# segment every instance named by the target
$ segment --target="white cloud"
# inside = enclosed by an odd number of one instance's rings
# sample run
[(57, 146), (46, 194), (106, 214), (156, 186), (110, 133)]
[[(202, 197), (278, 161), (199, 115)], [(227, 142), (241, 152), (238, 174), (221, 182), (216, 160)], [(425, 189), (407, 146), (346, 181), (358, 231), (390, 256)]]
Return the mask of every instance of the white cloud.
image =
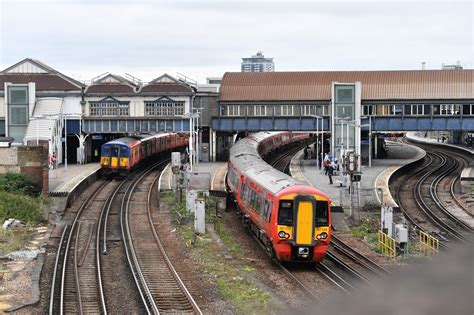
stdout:
[(454, 1), (435, 2), (429, 1), (403, 1), (399, 2), (379, 1), (258, 1), (105, 1), (79, 0), (61, 1), (7, 1), (0, 3), (0, 64), (4, 68), (26, 57), (36, 58), (66, 73), (87, 79), (107, 71), (122, 73), (127, 72), (147, 80), (166, 72), (173, 74), (177, 71), (187, 74), (201, 81), (207, 76), (220, 75), (226, 71), (240, 71), (240, 58), (262, 50), (266, 56), (275, 57), (276, 69), (281, 71), (306, 70), (419, 69), (422, 60), (431, 68), (439, 68), (442, 62), (453, 63), (460, 59), (466, 67), (473, 68), (473, 6), (472, 2)]

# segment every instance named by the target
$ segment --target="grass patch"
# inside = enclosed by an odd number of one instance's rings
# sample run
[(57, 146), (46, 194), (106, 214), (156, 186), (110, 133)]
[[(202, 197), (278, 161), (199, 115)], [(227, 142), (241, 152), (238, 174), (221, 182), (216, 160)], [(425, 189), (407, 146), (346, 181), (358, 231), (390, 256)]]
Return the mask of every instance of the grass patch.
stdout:
[(2, 191), (0, 191), (0, 222), (3, 223), (5, 219), (14, 218), (20, 220), (29, 224), (36, 224), (40, 221), (43, 207), (46, 200), (42, 197), (32, 197), (24, 195)]
[(162, 198), (169, 207), (172, 216), (174, 220), (180, 224), (184, 222), (186, 218), (190, 217), (193, 214), (186, 209), (186, 203), (184, 194), (180, 203), (180, 197), (173, 192), (169, 191), (160, 191), (160, 198)]
[[(205, 273), (208, 274), (211, 280), (216, 286), (221, 297), (229, 302), (237, 309), (238, 313), (245, 314), (253, 314), (268, 313), (268, 309), (269, 294), (258, 288), (253, 281), (252, 276), (255, 272), (255, 268), (240, 264), (243, 252), (230, 231), (226, 229), (224, 224), (221, 219), (217, 217), (216, 212), (217, 203), (214, 197), (206, 197), (206, 222), (214, 224), (215, 230), (225, 245), (229, 250), (233, 256), (233, 260), (226, 260), (223, 254), (222, 249), (211, 237), (208, 233), (197, 237), (194, 232), (194, 226), (192, 221), (182, 224), (178, 227), (178, 231), (185, 244), (198, 259)], [(163, 200), (170, 206), (171, 212), (182, 214), (179, 209), (185, 209), (185, 200), (179, 205), (179, 201), (172, 192), (161, 192)], [(188, 211), (186, 215), (191, 215)]]
[(3, 256), (11, 252), (19, 250), (25, 247), (31, 239), (31, 235), (28, 231), (28, 228), (18, 228), (14, 230), (3, 231), (5, 230), (0, 230), (0, 256)]

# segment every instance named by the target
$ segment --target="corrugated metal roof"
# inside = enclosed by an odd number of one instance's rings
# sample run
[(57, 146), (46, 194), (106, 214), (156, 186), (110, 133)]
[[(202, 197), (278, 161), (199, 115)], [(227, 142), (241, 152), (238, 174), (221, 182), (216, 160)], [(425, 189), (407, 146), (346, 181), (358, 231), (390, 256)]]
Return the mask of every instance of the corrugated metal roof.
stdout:
[(301, 72), (269, 72), (257, 73), (229, 72), (224, 75), (220, 91), (220, 101), (295, 100), (331, 100), (331, 85), (333, 81), (341, 83), (353, 83), (359, 80), (362, 84), (362, 100), (407, 99), (474, 99), (474, 69), (464, 70), (420, 70), (398, 71), (341, 71)]

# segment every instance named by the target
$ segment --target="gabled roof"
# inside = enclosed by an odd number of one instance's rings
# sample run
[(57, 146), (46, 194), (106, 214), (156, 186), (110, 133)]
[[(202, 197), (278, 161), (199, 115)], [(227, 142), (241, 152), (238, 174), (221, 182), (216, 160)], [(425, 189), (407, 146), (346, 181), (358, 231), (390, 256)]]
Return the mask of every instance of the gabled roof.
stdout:
[(37, 60), (29, 58), (26, 58), (21, 61), (7, 68), (0, 72), (0, 90), (3, 90), (5, 81), (18, 84), (25, 84), (31, 82), (36, 82), (36, 90), (40, 91), (44, 90), (51, 91), (67, 91), (80, 90), (85, 86), (82, 83), (61, 73), (53, 68)]
[(85, 92), (88, 93), (135, 93), (138, 87), (135, 83), (121, 76), (109, 73), (104, 74), (93, 80), (92, 84), (88, 86)]
[(131, 102), (129, 101), (124, 101), (118, 100), (110, 96), (108, 96), (98, 101), (89, 101), (92, 103), (113, 103), (124, 104), (128, 104)]
[(193, 91), (191, 87), (187, 84), (183, 83), (168, 74), (164, 74), (159, 77), (152, 80), (146, 85), (141, 88), (140, 92), (150, 92), (171, 93), (192, 93)]
[(257, 73), (229, 72), (224, 75), (220, 91), (220, 101), (256, 101), (263, 100), (267, 101), (330, 100), (332, 82), (351, 83), (358, 81), (362, 82), (362, 100), (392, 100), (415, 99), (474, 99), (474, 69), (464, 70), (422, 70), (388, 71), (329, 71), (307, 72), (267, 72)]

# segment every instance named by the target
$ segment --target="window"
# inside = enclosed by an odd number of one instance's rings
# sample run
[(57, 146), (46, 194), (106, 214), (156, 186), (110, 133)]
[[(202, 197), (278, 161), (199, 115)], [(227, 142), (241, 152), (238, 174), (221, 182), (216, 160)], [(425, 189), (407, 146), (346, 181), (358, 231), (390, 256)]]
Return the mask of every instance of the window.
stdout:
[(316, 209), (315, 222), (315, 226), (327, 226), (328, 224), (328, 202), (326, 201), (316, 201)]
[(403, 105), (393, 105), (393, 114), (396, 115), (403, 115)]
[(411, 105), (404, 105), (404, 114), (407, 115), (412, 115), (412, 110)]
[(265, 200), (264, 203), (264, 210), (263, 215), (264, 219), (266, 222), (270, 222), (271, 214), (272, 210), (272, 206), (273, 206), (272, 202)]
[(102, 152), (101, 155), (105, 157), (109, 157), (110, 155), (110, 147), (106, 146), (102, 148)]
[(412, 105), (412, 115), (423, 115), (423, 105)]
[(363, 114), (361, 115), (365, 116), (374, 115), (375, 111), (375, 106), (373, 105), (363, 105)]
[(23, 125), (27, 126), (28, 116), (28, 106), (10, 105), (9, 108), (9, 117), (10, 125), (17, 125), (21, 126)]
[(353, 118), (353, 106), (351, 105), (338, 105), (340, 104), (336, 105), (337, 113), (337, 115), (336, 116), (340, 118), (349, 118), (351, 121)]
[(128, 148), (126, 147), (120, 147), (120, 157), (124, 158), (128, 157)]
[(314, 105), (303, 105), (302, 111), (303, 109), (302, 115), (305, 116), (316, 115), (315, 112), (315, 110), (316, 106)]
[(281, 116), (293, 116), (293, 105), (281, 105)]
[(119, 152), (119, 148), (118, 146), (114, 146), (112, 147), (111, 148), (111, 157), (118, 157)]
[(254, 115), (257, 116), (266, 116), (266, 106), (264, 105), (255, 105), (254, 108)]
[(354, 103), (354, 87), (352, 86), (336, 86), (336, 103)]
[(8, 102), (8, 103), (14, 105), (27, 105), (28, 103), (28, 87), (26, 86), (12, 86), (8, 88), (9, 93)]
[(423, 108), (424, 112), (424, 115), (430, 115), (431, 113), (431, 105), (425, 105), (427, 104), (423, 105), (424, 109)]
[[(145, 116), (179, 116), (184, 115), (184, 102), (178, 101), (162, 100), (164, 101), (156, 100), (158, 101), (145, 102)], [(227, 111), (227, 106), (222, 106), (222, 115), (226, 115)]]
[(471, 115), (471, 107), (474, 106), (474, 105), (470, 104), (472, 105), (467, 104), (465, 105), (463, 105), (463, 115)]
[(278, 224), (281, 225), (292, 225), (293, 221), (293, 201), (289, 200), (281, 200), (279, 205), (278, 218)]
[(123, 102), (115, 100), (116, 101), (108, 101), (90, 102), (90, 115), (93, 116), (129, 116), (129, 102)]
[(440, 105), (433, 105), (433, 115), (440, 115)]
[(441, 107), (441, 115), (459, 115), (460, 113), (460, 105), (456, 104), (442, 104)]

